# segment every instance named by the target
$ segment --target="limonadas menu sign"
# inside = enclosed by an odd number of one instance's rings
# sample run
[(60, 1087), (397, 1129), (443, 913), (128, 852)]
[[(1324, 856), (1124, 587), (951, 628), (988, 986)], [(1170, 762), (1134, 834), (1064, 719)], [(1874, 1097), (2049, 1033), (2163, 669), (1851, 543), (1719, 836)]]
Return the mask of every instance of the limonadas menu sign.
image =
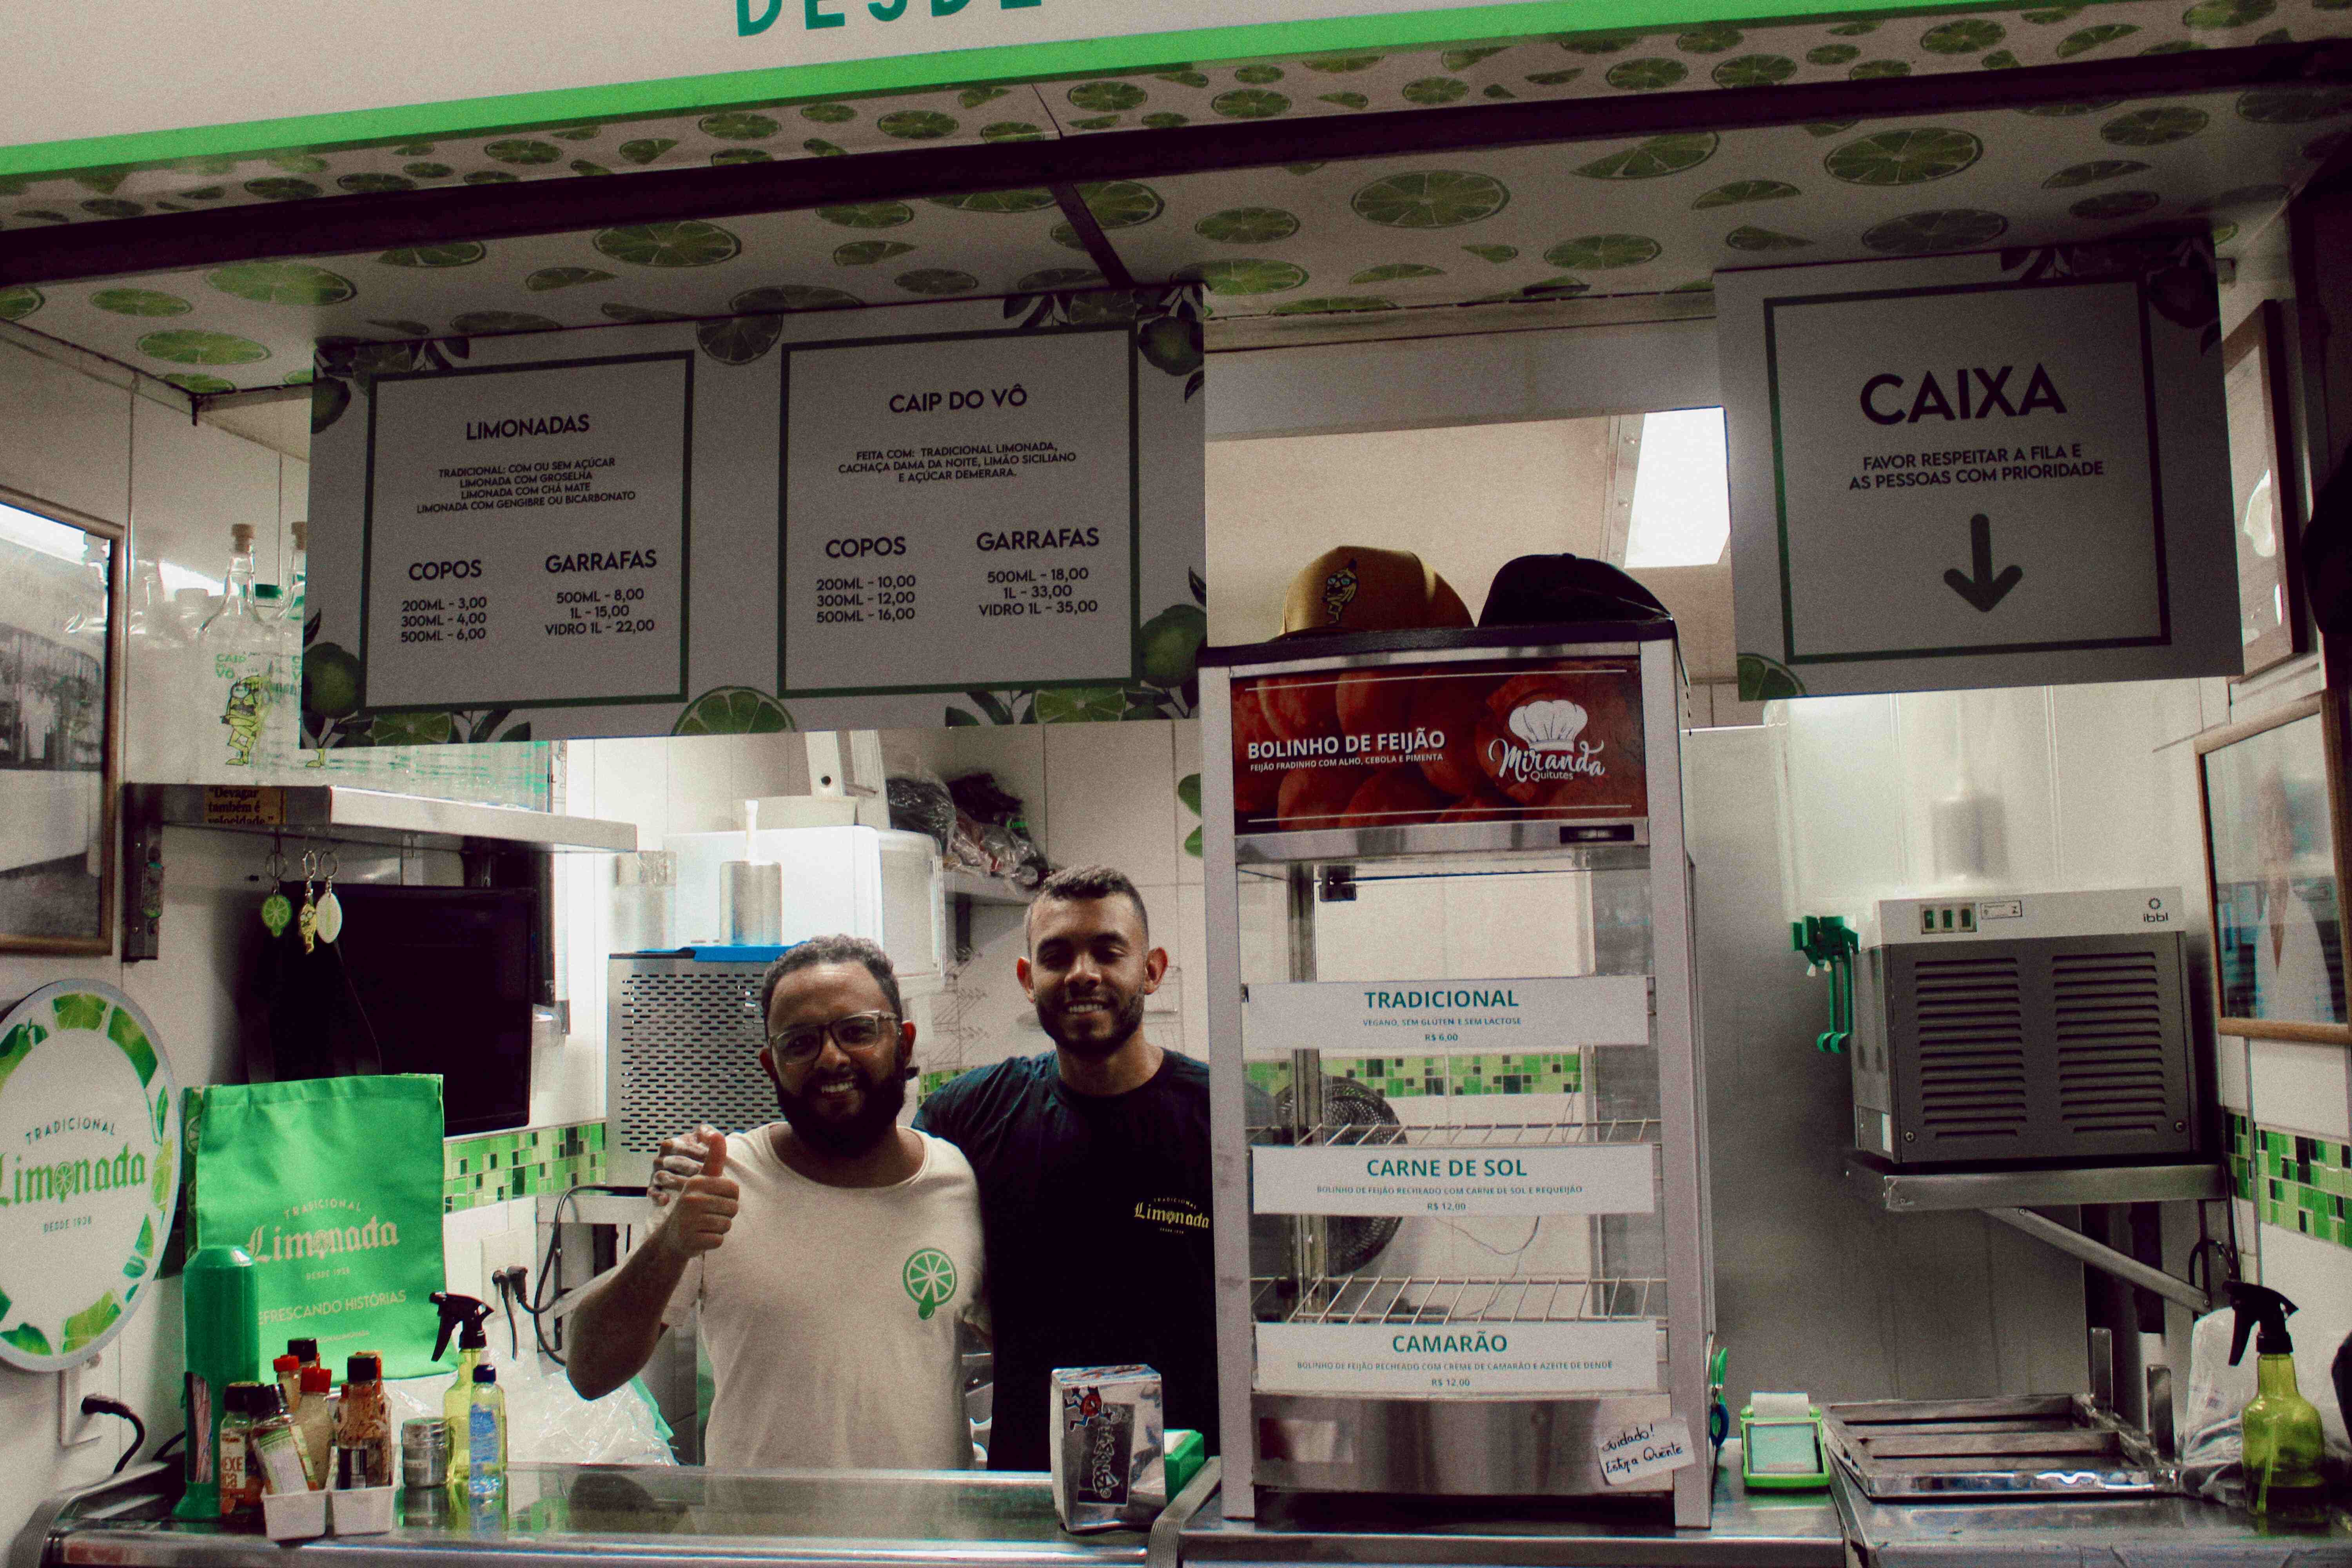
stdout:
[(1190, 285), (1145, 291), (1039, 295), (1010, 320), (1001, 301), (821, 311), (333, 350), (320, 359), (331, 415), (312, 443), (310, 591), (320, 612), (305, 649), (304, 726), (313, 745), (1142, 719), (1189, 715), (1205, 619), (1201, 292)]
[(30, 1371), (58, 1370), (85, 1363), (121, 1331), (153, 1275), (178, 1203), (179, 1114), (172, 1073), (141, 1010), (121, 992), (99, 981), (68, 981), (39, 989), (0, 1017), (0, 1361)]

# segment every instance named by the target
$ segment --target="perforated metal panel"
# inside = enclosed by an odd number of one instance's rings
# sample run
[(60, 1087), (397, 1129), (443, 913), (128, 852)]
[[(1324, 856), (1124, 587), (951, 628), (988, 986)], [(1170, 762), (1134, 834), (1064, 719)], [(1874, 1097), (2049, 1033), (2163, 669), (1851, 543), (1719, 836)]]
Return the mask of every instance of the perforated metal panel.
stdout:
[(2171, 1082), (2168, 1069), (2165, 997), (2157, 953), (2146, 950), (2096, 953), (2059, 952), (2052, 959), (2061, 1119), (2069, 1133), (2160, 1134), (2172, 1120)]
[(1892, 1158), (1905, 1163), (2025, 1160), (2084, 1161), (2193, 1155), (2198, 1146), (2197, 1093), (2191, 1069), (2180, 936), (2166, 933), (1979, 941), (1947, 950), (1909, 943), (1885, 949), (1884, 1047), (1892, 1105)]
[(775, 1091), (756, 1059), (762, 1041), (756, 993), (764, 964), (708, 963), (668, 957), (614, 957), (608, 961), (607, 1152), (650, 1154), (661, 1138), (706, 1121), (725, 1131), (757, 1126), (776, 1120)]
[(1913, 974), (1919, 1118), (1924, 1133), (1936, 1138), (2017, 1139), (2025, 1132), (2028, 1119), (2024, 1012), (2015, 956), (1973, 953), (1917, 959)]

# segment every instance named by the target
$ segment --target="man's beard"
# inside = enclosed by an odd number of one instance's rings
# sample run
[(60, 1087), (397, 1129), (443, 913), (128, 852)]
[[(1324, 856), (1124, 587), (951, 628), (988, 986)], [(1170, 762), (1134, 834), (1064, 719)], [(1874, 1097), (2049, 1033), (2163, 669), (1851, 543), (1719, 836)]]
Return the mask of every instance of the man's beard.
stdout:
[(857, 1111), (846, 1120), (828, 1117), (815, 1108), (814, 1094), (821, 1081), (810, 1079), (808, 1096), (795, 1095), (775, 1085), (780, 1109), (796, 1136), (820, 1152), (835, 1157), (852, 1157), (866, 1152), (891, 1131), (906, 1100), (906, 1081), (902, 1063), (895, 1059), (890, 1068), (877, 1078), (853, 1061), (849, 1069), (864, 1090)]
[(1108, 987), (1099, 994), (1101, 999), (1118, 1004), (1111, 1013), (1088, 1016), (1108, 1018), (1109, 1027), (1101, 1036), (1087, 1035), (1070, 1037), (1073, 1032), (1063, 1026), (1061, 1008), (1051, 1014), (1041, 1007), (1038, 1012), (1040, 1025), (1059, 1049), (1085, 1060), (1101, 1060), (1114, 1054), (1139, 1029), (1144, 1013), (1144, 998), (1140, 990), (1128, 994)]

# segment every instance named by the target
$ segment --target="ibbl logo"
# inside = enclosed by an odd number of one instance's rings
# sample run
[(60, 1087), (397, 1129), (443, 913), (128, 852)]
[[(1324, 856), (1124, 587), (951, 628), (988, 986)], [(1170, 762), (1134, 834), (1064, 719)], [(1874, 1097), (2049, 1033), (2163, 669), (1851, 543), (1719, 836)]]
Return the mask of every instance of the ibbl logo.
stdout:
[(1608, 769), (1599, 757), (1605, 745), (1580, 739), (1589, 719), (1583, 707), (1566, 699), (1549, 699), (1525, 703), (1510, 711), (1506, 725), (1520, 744), (1497, 737), (1489, 742), (1488, 755), (1499, 779), (1511, 782), (1559, 782), (1581, 776), (1602, 777)]

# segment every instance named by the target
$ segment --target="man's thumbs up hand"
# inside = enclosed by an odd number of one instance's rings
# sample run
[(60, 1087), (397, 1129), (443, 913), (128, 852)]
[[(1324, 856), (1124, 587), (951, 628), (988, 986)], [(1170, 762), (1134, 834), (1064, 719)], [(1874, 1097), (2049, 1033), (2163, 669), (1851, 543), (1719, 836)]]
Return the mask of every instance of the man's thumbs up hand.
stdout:
[(677, 1183), (666, 1218), (655, 1238), (684, 1262), (720, 1247), (740, 1207), (740, 1186), (724, 1174), (727, 1151), (725, 1134), (708, 1127), (698, 1128), (691, 1142), (685, 1139), (663, 1142), (656, 1167), (656, 1204), (661, 1201), (657, 1189)]

